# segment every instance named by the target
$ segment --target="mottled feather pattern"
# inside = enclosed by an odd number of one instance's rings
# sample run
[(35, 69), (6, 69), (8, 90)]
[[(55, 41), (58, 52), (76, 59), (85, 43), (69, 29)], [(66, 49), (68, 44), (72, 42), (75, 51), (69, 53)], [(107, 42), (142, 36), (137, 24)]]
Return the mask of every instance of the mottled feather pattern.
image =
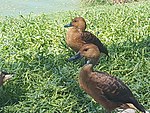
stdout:
[[(97, 76), (95, 82), (96, 80), (97, 86), (97, 88), (100, 88), (98, 89), (102, 88), (103, 90), (103, 92), (108, 100), (110, 100), (114, 102), (118, 102), (122, 101), (124, 103), (123, 101), (125, 97), (126, 98), (130, 96), (132, 96), (132, 94), (130, 90), (129, 91), (129, 87), (128, 89), (125, 84), (115, 77), (108, 74), (109, 73), (101, 72), (93, 72), (92, 75)], [(127, 101), (129, 101), (128, 99)]]

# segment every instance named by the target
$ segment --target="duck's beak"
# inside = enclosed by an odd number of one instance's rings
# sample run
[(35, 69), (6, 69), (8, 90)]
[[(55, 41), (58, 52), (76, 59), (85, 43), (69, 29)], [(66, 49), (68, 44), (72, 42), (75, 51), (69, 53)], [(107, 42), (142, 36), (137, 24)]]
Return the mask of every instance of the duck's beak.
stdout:
[(72, 27), (72, 23), (68, 23), (70, 24), (64, 25), (65, 28), (70, 27)]
[(4, 76), (3, 81), (4, 82), (8, 80), (14, 76), (10, 74), (8, 74)]
[(80, 53), (79, 51), (75, 56), (73, 56), (67, 60), (71, 61), (74, 61), (79, 59), (83, 57)]

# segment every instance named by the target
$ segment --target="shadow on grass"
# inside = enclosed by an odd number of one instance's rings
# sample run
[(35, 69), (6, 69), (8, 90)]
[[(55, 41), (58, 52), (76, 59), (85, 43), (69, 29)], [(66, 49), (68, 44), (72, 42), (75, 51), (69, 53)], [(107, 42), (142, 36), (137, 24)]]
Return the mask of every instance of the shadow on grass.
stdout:
[[(117, 44), (113, 44), (109, 46), (110, 55), (110, 59), (108, 61), (104, 58), (101, 59), (100, 64), (101, 65), (105, 65), (106, 69), (107, 68), (111, 67), (111, 63), (112, 65), (116, 56), (121, 57), (118, 59), (123, 59), (121, 58), (128, 60), (130, 62), (131, 60), (135, 60), (135, 62), (138, 62), (138, 60), (144, 58), (146, 62), (150, 57), (149, 55), (150, 49), (150, 38), (148, 35), (147, 37), (142, 39), (141, 41), (137, 41), (133, 42), (129, 40), (122, 42), (124, 43)], [(98, 106), (101, 106), (90, 99), (92, 98), (88, 98), (87, 94), (79, 88), (79, 85), (76, 78), (75, 78), (71, 75), (74, 79), (73, 81), (69, 83), (69, 81), (71, 78), (68, 76), (66, 76), (69, 80), (67, 80), (67, 82), (65, 77), (60, 83), (63, 83), (64, 81), (69, 84), (69, 88), (67, 85), (68, 92), (72, 94), (76, 99), (77, 104), (72, 108), (73, 111), (77, 111), (78, 108), (82, 108), (83, 112), (90, 112), (95, 113), (99, 111), (105, 111), (100, 107)], [(75, 69), (77, 74), (77, 75), (75, 75), (77, 78), (80, 68), (79, 70), (79, 66), (81, 65), (76, 65), (71, 69)], [(146, 99), (150, 97), (150, 94), (149, 97), (145, 98), (144, 97), (143, 103), (148, 106), (146, 101), (148, 100)], [(146, 91), (141, 90), (143, 95), (146, 94)], [(131, 63), (132, 68), (135, 65)], [(132, 83), (132, 87), (134, 87), (134, 83)], [(144, 74), (147, 73), (146, 71)], [(143, 82), (142, 80), (141, 82)], [(59, 84), (61, 85), (63, 84)], [(136, 72), (135, 73), (136, 75)], [(134, 74), (133, 75), (134, 77)]]
[(34, 75), (34, 73), (37, 74), (41, 70), (39, 69), (43, 69), (42, 72), (44, 73), (43, 71), (47, 71), (51, 70), (52, 67), (53, 69), (53, 64), (51, 62), (53, 58), (52, 54), (49, 58), (47, 57), (43, 57), (42, 58), (41, 53), (37, 53), (37, 55), (34, 60), (33, 58), (31, 62), (30, 60), (31, 56), (27, 56), (27, 55), (22, 56), (24, 59), (21, 61), (16, 62), (9, 65), (9, 67), (7, 63), (3, 62), (3, 68), (6, 68), (12, 70), (10, 71), (15, 71), (12, 73), (15, 73), (11, 80), (10, 80), (1, 87), (0, 88), (0, 112), (3, 112), (3, 107), (8, 106), (14, 105), (27, 99), (29, 97), (26, 97), (28, 92), (30, 92), (31, 89), (32, 91), (34, 80), (32, 79), (36, 78), (36, 75)]
[(136, 52), (139, 52), (139, 54), (143, 54), (141, 53), (144, 48), (144, 52), (143, 50), (144, 54), (143, 53), (144, 57), (149, 57), (148, 51), (149, 53), (150, 49), (150, 36), (145, 37), (147, 38), (142, 38), (142, 40), (140, 41), (134, 41), (134, 42), (130, 40), (124, 41), (123, 43), (115, 44), (110, 45), (109, 48), (111, 53), (109, 54), (112, 54), (119, 53), (117, 54), (126, 53), (125, 55), (128, 55), (130, 58), (130, 54), (132, 56), (135, 54), (133, 53), (137, 54)]
[[(76, 63), (68, 62), (67, 59), (72, 55), (71, 51), (66, 54), (61, 53), (58, 55), (52, 54), (44, 56), (44, 52), (37, 52), (34, 59), (31, 60), (31, 56), (29, 55), (22, 56), (24, 60), (12, 64), (12, 70), (14, 69), (16, 72), (16, 74), (12, 80), (11, 80), (0, 89), (0, 110), (3, 111), (4, 106), (12, 106), (19, 103), (24, 101), (27, 105), (28, 98), (34, 104), (42, 103), (43, 105), (36, 105), (38, 106), (35, 111), (39, 112), (41, 108), (42, 109), (46, 108), (54, 112), (67, 112), (70, 110), (76, 112), (84, 113), (88, 112), (95, 113), (99, 111), (105, 111), (100, 105), (96, 103), (79, 87), (78, 80), (78, 75), (80, 70), (81, 64), (77, 62)], [(149, 36), (138, 42), (125, 41), (125, 42), (118, 44), (113, 44), (109, 46), (110, 58), (107, 62), (105, 58), (101, 58), (100, 64), (101, 66), (105, 65), (105, 68), (101, 68), (107, 70), (111, 65), (113, 63), (116, 56), (123, 57), (126, 59), (130, 60), (134, 57), (139, 57), (149, 58), (150, 44), (150, 38)], [(32, 97), (37, 93), (43, 96), (32, 99)], [(43, 97), (48, 99), (43, 101)], [(30, 108), (32, 107), (32, 103), (29, 107)], [(24, 109), (26, 108), (21, 108)]]
[[(22, 81), (21, 77), (15, 77), (13, 78), (6, 83), (2, 86), (0, 88), (0, 112), (2, 113), (4, 112), (4, 108), (5, 106), (9, 106), (14, 105), (19, 103), (19, 101), (23, 101), (25, 96), (27, 85), (24, 85)], [(15, 75), (13, 76), (18, 76), (19, 74)]]

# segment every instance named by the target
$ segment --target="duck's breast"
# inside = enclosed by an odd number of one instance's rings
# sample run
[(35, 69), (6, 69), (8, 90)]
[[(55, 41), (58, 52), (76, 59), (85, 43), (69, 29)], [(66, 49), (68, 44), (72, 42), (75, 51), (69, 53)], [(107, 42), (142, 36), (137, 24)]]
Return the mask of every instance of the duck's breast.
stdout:
[(77, 30), (73, 28), (70, 28), (67, 33), (66, 36), (66, 41), (67, 45), (75, 51), (78, 52), (76, 51), (80, 51), (79, 50), (83, 45), (85, 43), (82, 39), (82, 34)]

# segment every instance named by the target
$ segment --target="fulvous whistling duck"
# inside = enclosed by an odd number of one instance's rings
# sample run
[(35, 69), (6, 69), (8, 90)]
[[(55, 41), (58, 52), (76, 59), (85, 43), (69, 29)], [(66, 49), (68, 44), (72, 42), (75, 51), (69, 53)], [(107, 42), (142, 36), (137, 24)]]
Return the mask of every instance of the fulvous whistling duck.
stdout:
[(70, 58), (71, 61), (84, 57), (88, 59), (87, 64), (84, 65), (81, 70), (79, 76), (79, 83), (81, 88), (88, 94), (92, 97), (93, 97), (95, 101), (102, 105), (108, 112), (109, 113), (111, 113), (111, 111), (117, 108), (119, 108), (123, 106), (127, 106), (124, 109), (132, 107), (128, 105), (131, 105), (129, 104), (136, 106), (133, 108), (135, 108), (144, 113), (146, 113), (146, 112), (143, 106), (140, 104), (138, 102), (133, 95), (129, 88), (120, 80), (113, 76), (108, 74), (108, 73), (96, 71), (93, 71), (93, 66), (96, 65), (99, 59), (100, 55), (99, 49), (93, 44), (87, 44), (83, 46), (76, 55)]
[(11, 75), (6, 72), (0, 72), (0, 86), (3, 85), (4, 82), (8, 80), (13, 76)]
[(78, 52), (83, 45), (86, 44), (91, 43), (96, 45), (99, 49), (99, 51), (107, 55), (108, 57), (108, 51), (107, 49), (95, 35), (90, 32), (86, 31), (85, 32), (86, 26), (86, 22), (84, 18), (80, 17), (77, 17), (73, 19), (72, 22), (64, 26), (65, 27), (72, 27), (67, 31), (66, 38), (66, 42), (68, 46), (76, 52)]

